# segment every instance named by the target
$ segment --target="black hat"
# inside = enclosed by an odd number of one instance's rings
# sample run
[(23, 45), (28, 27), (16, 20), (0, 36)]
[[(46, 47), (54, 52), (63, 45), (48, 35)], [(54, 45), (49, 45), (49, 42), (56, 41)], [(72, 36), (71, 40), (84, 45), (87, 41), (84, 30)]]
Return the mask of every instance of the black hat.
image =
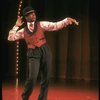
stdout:
[(35, 12), (35, 9), (34, 11), (32, 7), (27, 7), (23, 9), (23, 16), (24, 16), (30, 13)]

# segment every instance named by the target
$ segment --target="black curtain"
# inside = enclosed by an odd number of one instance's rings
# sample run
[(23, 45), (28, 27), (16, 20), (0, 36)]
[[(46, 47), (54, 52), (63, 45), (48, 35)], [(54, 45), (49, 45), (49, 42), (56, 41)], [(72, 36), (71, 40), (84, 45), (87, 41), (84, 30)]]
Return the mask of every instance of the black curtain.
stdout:
[[(38, 20), (58, 21), (63, 19), (66, 17), (70, 17), (74, 18), (80, 22), (79, 26), (73, 25), (71, 25), (61, 30), (54, 32), (46, 32), (46, 36), (47, 40), (48, 43), (51, 48), (53, 56), (53, 60), (51, 68), (52, 69), (51, 76), (54, 80), (64, 79), (65, 80), (70, 80), (68, 79), (75, 80), (99, 80), (99, 67), (98, 63), (99, 57), (98, 58), (99, 52), (99, 29), (98, 4), (97, 0), (46, 0), (28, 0), (23, 0), (23, 3), (22, 8), (23, 8), (28, 5), (31, 5), (36, 11), (37, 16)], [(14, 78), (16, 77), (15, 72), (15, 42), (10, 42), (7, 40), (8, 32), (13, 26), (14, 25), (17, 18), (17, 12), (18, 8), (19, 0), (7, 0), (5, 4), (4, 0), (1, 4), (1, 30), (0, 34), (1, 44), (1, 60), (2, 70), (3, 74), (2, 75), (3, 79)], [(20, 56), (19, 69), (19, 76), (20, 80), (22, 80), (26, 78), (27, 72), (26, 49), (26, 45), (24, 40), (20, 40), (20, 53), (19, 58)]]

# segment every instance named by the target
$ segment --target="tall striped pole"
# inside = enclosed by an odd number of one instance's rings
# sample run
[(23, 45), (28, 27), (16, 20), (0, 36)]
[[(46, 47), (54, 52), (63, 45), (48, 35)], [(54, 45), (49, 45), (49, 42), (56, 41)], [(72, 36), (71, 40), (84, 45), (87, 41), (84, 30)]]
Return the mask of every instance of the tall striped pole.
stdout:
[[(19, 40), (17, 40), (16, 43), (16, 88), (18, 88), (18, 77), (19, 65)], [(18, 13), (18, 18), (20, 15), (22, 4), (22, 0), (20, 0), (19, 4)]]

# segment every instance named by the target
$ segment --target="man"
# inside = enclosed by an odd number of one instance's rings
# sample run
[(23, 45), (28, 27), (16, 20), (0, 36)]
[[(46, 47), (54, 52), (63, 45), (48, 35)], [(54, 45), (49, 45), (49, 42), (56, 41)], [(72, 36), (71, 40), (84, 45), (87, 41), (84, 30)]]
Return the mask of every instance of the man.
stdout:
[(48, 85), (49, 75), (49, 68), (51, 64), (51, 52), (47, 44), (46, 39), (44, 33), (46, 31), (56, 31), (61, 29), (69, 25), (74, 23), (74, 24), (78, 25), (78, 23), (75, 19), (69, 18), (65, 18), (64, 20), (57, 22), (53, 22), (43, 21), (37, 22), (36, 20), (36, 16), (35, 12), (32, 7), (26, 7), (23, 11), (23, 17), (25, 18), (27, 25), (23, 28), (19, 30), (17, 29), (24, 23), (22, 19), (22, 17), (18, 17), (18, 18), (14, 27), (9, 31), (8, 40), (10, 41), (14, 41), (20, 39), (25, 39), (27, 46), (27, 56), (29, 61), (28, 62), (29, 72), (29, 76), (27, 80), (26, 80), (24, 92), (22, 94), (22, 99), (24, 100), (28, 100), (30, 95), (31, 95), (33, 89), (37, 79), (38, 73), (40, 70), (41, 76), (41, 83), (40, 81), (41, 87), (40, 93), (38, 99), (39, 100), (47, 100)]

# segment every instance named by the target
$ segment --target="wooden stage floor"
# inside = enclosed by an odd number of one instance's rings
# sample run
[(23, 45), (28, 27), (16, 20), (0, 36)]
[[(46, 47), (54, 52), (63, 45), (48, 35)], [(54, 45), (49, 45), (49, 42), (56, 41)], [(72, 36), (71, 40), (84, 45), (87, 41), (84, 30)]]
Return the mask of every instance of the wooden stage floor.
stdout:
[[(50, 82), (49, 86), (48, 99), (46, 100), (99, 100), (99, 94), (98, 90), (99, 91), (97, 86), (93, 85), (93, 86), (85, 84), (86, 85), (78, 84), (71, 84), (71, 86), (69, 82), (69, 84), (63, 84), (53, 83), (51, 84)], [(23, 90), (24, 86), (24, 84), (19, 84), (19, 85), (17, 89), (15, 84), (8, 83), (4, 83), (2, 86), (2, 96), (3, 100), (22, 100), (21, 98), (21, 94)], [(36, 85), (33, 92), (32, 93), (29, 100), (37, 100), (38, 95), (39, 95), (40, 86), (41, 85), (37, 84)]]

